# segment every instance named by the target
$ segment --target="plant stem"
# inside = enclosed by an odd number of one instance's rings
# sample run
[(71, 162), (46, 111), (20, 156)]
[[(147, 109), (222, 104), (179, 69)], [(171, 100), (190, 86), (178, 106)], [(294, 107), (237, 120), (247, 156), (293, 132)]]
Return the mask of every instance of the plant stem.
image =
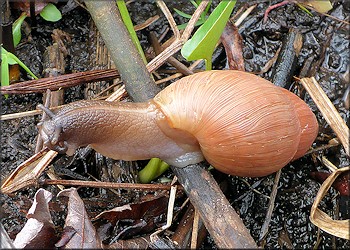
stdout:
[(146, 68), (144, 63), (141, 58), (131, 39), (129, 34), (121, 18), (116, 6), (115, 1), (90, 1), (86, 0), (85, 3), (95, 23), (103, 38), (105, 43), (111, 54), (111, 56), (125, 84), (127, 91), (134, 101), (140, 102), (145, 101), (155, 96), (160, 90), (154, 82)]
[(117, 0), (117, 5), (119, 9), (122, 19), (131, 37), (133, 42), (137, 49), (145, 64), (146, 66), (147, 62), (145, 55), (138, 38), (133, 26), (132, 20), (131, 19), (127, 8), (124, 0)]

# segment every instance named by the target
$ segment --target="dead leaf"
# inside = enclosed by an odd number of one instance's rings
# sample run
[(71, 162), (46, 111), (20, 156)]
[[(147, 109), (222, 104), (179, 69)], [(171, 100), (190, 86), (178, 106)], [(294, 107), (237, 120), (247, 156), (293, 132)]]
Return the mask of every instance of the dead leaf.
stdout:
[(238, 29), (235, 25), (228, 21), (221, 36), (221, 41), (225, 49), (226, 54), (229, 67), (229, 69), (234, 70), (238, 70), (245, 71), (243, 54), (242, 50), (243, 40), (241, 36), (238, 31)]
[(1, 192), (8, 194), (16, 191), (22, 188), (35, 185), (38, 179), (41, 174), (50, 163), (52, 160), (58, 153), (54, 151), (45, 148), (34, 155), (18, 166), (2, 184), (1, 187)]
[[(93, 221), (97, 221), (100, 229), (105, 225), (100, 222), (103, 219), (108, 221), (112, 226), (116, 226), (117, 222), (121, 229), (116, 230), (117, 234), (116, 239), (124, 238), (133, 236), (137, 234), (147, 233), (152, 231), (156, 228), (158, 228), (160, 224), (164, 222), (165, 218), (164, 214), (166, 213), (167, 209), (168, 198), (163, 195), (162, 196), (154, 197), (148, 200), (139, 203), (129, 204), (106, 211), (101, 213), (94, 218)], [(119, 225), (124, 225), (122, 227)]]
[(57, 238), (55, 234), (54, 224), (53, 224), (49, 210), (48, 203), (51, 199), (52, 195), (50, 192), (40, 188), (35, 194), (34, 201), (32, 205), (27, 214), (28, 220), (23, 228), (17, 235), (15, 239), (14, 244), (16, 248), (26, 248), (43, 249), (54, 248), (54, 244)]
[(321, 201), (333, 183), (340, 174), (350, 170), (350, 166), (338, 169), (334, 172), (323, 182), (312, 206), (310, 215), (310, 219), (312, 223), (326, 232), (335, 236), (338, 237), (350, 240), (350, 220), (334, 220), (324, 212), (319, 209), (318, 206)]
[[(73, 235), (69, 235), (68, 240), (62, 240), (66, 243), (64, 247), (69, 249), (76, 248), (74, 249), (95, 248), (102, 248), (102, 244), (98, 235), (89, 218), (83, 202), (79, 196), (75, 188), (69, 188), (71, 189), (66, 189), (60, 192), (57, 196), (65, 196), (69, 197), (68, 206), (68, 212), (65, 223), (65, 228), (69, 227), (69, 230), (71, 233), (74, 228), (75, 232)], [(61, 236), (67, 238), (67, 235)]]

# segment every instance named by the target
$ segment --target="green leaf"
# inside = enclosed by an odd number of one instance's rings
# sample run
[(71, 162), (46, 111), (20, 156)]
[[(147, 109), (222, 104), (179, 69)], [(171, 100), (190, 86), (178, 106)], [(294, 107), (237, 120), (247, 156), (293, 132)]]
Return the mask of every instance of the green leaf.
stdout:
[(9, 84), (9, 73), (8, 58), (6, 53), (3, 53), (3, 50), (1, 50), (1, 78), (0, 76), (1, 82), (1, 86), (8, 86)]
[(32, 71), (21, 61), (13, 54), (9, 52), (8, 53), (8, 57), (12, 59), (18, 63), (21, 67), (35, 79), (38, 79), (38, 77), (36, 77)]
[(40, 13), (41, 17), (47, 21), (54, 22), (55, 22), (61, 19), (62, 17), (61, 13), (60, 12), (57, 8), (56, 6), (51, 3), (48, 3)]
[(181, 16), (185, 18), (189, 19), (193, 16), (192, 15), (185, 13), (175, 8), (174, 7), (174, 11)]
[(4, 60), (2, 59), (6, 57), (6, 63), (12, 65), (17, 64), (17, 62), (10, 57), (9, 56), (9, 52), (7, 50), (2, 47), (1, 48), (1, 59)]
[(191, 0), (189, 1), (193, 4), (191, 5), (194, 5), (197, 9), (199, 5), (201, 1), (202, 0), (197, 1)]
[(186, 59), (190, 61), (200, 59), (205, 59), (207, 63), (207, 71), (209, 68), (209, 64), (211, 70), (211, 58), (214, 51), (215, 47), (228, 20), (235, 5), (236, 1), (222, 1), (214, 10), (205, 22), (195, 33), (192, 38), (187, 41), (184, 45), (181, 51), (182, 56)]
[(147, 60), (145, 56), (144, 52), (141, 45), (136, 33), (130, 16), (126, 5), (124, 0), (117, 0), (116, 2), (123, 21), (130, 35), (133, 42), (139, 53), (145, 64), (147, 64)]
[(16, 47), (19, 43), (21, 39), (21, 26), (24, 20), (27, 16), (25, 12), (23, 12), (19, 18), (14, 22), (12, 26), (13, 40), (14, 46)]
[[(34, 79), (38, 79), (32, 72), (20, 59), (10, 52), (9, 52), (2, 47), (1, 48), (1, 53), (2, 59), (4, 58), (6, 59), (6, 63), (7, 65), (10, 64), (12, 65), (17, 63), (31, 75)], [(3, 74), (3, 71), (0, 72)], [(3, 65), (3, 60), (2, 63)], [(1, 70), (3, 70), (2, 68)]]
[[(202, 25), (205, 21), (206, 20), (199, 19), (195, 24), (194, 26), (196, 27), (197, 26)], [(188, 24), (189, 23), (185, 23), (177, 26), (179, 30), (185, 29)]]

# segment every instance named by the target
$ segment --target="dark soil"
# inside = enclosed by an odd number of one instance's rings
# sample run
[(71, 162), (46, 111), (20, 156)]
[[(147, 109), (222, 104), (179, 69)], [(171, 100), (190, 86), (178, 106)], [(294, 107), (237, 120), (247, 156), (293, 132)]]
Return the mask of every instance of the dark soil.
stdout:
[[(303, 46), (294, 75), (298, 76), (306, 61), (311, 58), (311, 70), (306, 76), (315, 76), (318, 81), (345, 121), (349, 124), (349, 110), (345, 108), (344, 96), (349, 85), (349, 79), (344, 76), (349, 73), (349, 26), (331, 18), (315, 13), (311, 16), (292, 3), (272, 11), (266, 24), (262, 22), (263, 14), (269, 3), (275, 3), (279, 1), (253, 1), (260, 2), (255, 10), (243, 23), (239, 29), (244, 41), (243, 53), (247, 72), (258, 72), (273, 57), (291, 27), (296, 27), (304, 36)], [(329, 248), (350, 249), (350, 242), (333, 236), (320, 230), (310, 222), (309, 216), (311, 207), (321, 184), (310, 177), (310, 172), (327, 170), (317, 158), (309, 155), (288, 165), (283, 169), (278, 189), (275, 207), (267, 236), (259, 244), (266, 248)], [(42, 59), (45, 48), (52, 44), (51, 34), (53, 29), (58, 28), (71, 35), (72, 42), (68, 48), (68, 53), (66, 73), (89, 70), (90, 51), (88, 42), (89, 38), (90, 20), (89, 14), (80, 6), (62, 16), (62, 20), (55, 23), (49, 23), (37, 16), (37, 27), (32, 27), (30, 38), (25, 37), (16, 49), (18, 57), (38, 76), (42, 75), (43, 68)], [(241, 178), (219, 175), (228, 186), (227, 197), (250, 230), (253, 237), (258, 243), (260, 231), (268, 208), (268, 200), (274, 180), (274, 175), (262, 178)], [(21, 163), (34, 154), (37, 134), (36, 124), (41, 120), (39, 116), (1, 121), (1, 179), (3, 179)], [(25, 215), (30, 206), (37, 187), (20, 190), (13, 195), (0, 195), (2, 223), (13, 240), (26, 221)], [(159, 14), (161, 18), (145, 30), (138, 32), (141, 43), (145, 51), (149, 48), (148, 33), (153, 30), (159, 36), (168, 25), (164, 17), (153, 1), (134, 1), (129, 7), (134, 24), (140, 24), (150, 17)], [(42, 101), (42, 94), (28, 94), (26, 95), (11, 95), (6, 99), (1, 94), (1, 115), (32, 110)], [(321, 204), (321, 209), (331, 216), (349, 220), (348, 198), (337, 195), (337, 190), (331, 189)], [(314, 148), (328, 143), (335, 135), (307, 93), (304, 99), (316, 114), (320, 127), (319, 135), (313, 146)], [(342, 146), (338, 146), (319, 152), (315, 156), (325, 156), (339, 168), (350, 165)], [(96, 161), (93, 157), (82, 160), (78, 158), (69, 168), (74, 172), (88, 178), (86, 171), (100, 178), (100, 173), (95, 169)], [(349, 1), (333, 1), (334, 8), (328, 13), (336, 18), (349, 21)], [(105, 191), (83, 188), (78, 193), (83, 197), (100, 199), (101, 203), (110, 199)], [(66, 103), (84, 98), (84, 85), (66, 90)], [(225, 66), (226, 60), (224, 49), (220, 46), (215, 53), (213, 62), (214, 68), (220, 69)], [(141, 194), (134, 192), (121, 192), (122, 198), (113, 198), (121, 205), (137, 199)], [(63, 207), (59, 205), (53, 208), (55, 212), (53, 220), (57, 227), (63, 227), (64, 219)], [(190, 13), (192, 8), (189, 2), (176, 3), (172, 1), (167, 3), (171, 11), (174, 7)], [(216, 247), (209, 236), (202, 247), (207, 248)], [(134, 177), (127, 172), (120, 179), (134, 181)], [(96, 205), (89, 212), (93, 213), (107, 209)], [(59, 190), (55, 187), (45, 187), (56, 195)], [(272, 69), (261, 76), (271, 79)], [(177, 24), (186, 21), (175, 14)], [(133, 173), (137, 168), (137, 163), (128, 168)], [(20, 14), (14, 10), (12, 14), (15, 20)], [(71, 160), (64, 156), (60, 162)], [(28, 80), (23, 72), (21, 80)], [(299, 84), (292, 82), (292, 90)], [(237, 4), (236, 11), (244, 4)]]

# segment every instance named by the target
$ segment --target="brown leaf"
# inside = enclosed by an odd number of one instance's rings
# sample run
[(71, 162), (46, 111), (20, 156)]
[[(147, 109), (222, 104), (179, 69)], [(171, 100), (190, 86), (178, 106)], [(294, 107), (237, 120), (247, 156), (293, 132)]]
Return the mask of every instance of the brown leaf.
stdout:
[(350, 240), (350, 234), (349, 232), (350, 228), (349, 224), (350, 220), (334, 220), (324, 212), (319, 209), (318, 206), (321, 201), (326, 194), (333, 183), (338, 176), (342, 173), (350, 170), (350, 167), (344, 167), (337, 170), (330, 175), (323, 183), (316, 197), (310, 212), (310, 219), (312, 223), (326, 232), (335, 236), (346, 239)]
[(55, 245), (55, 247), (64, 247), (72, 238), (76, 233), (76, 231), (73, 227), (67, 226), (66, 226), (63, 231), (61, 237), (61, 238)]
[(234, 70), (238, 70), (245, 71), (243, 54), (242, 53), (242, 48), (243, 40), (241, 36), (238, 31), (238, 29), (235, 25), (228, 21), (223, 32), (221, 36), (221, 41), (225, 49), (226, 54), (229, 67), (229, 69)]
[(167, 207), (168, 198), (165, 196), (159, 196), (161, 197), (156, 197), (149, 200), (138, 203), (129, 204), (111, 209), (112, 210), (105, 211), (96, 216), (93, 220), (101, 219), (105, 219), (110, 221), (114, 226), (118, 220), (127, 219), (147, 219), (151, 217), (157, 216), (165, 212)]
[(93, 220), (98, 220), (99, 228), (101, 228), (104, 226), (101, 222), (102, 218), (106, 220), (113, 226), (115, 226), (119, 220), (118, 226), (122, 224), (124, 226), (120, 230), (118, 227), (116, 239), (122, 238), (129, 237), (142, 233), (147, 233), (152, 231), (160, 225), (157, 225), (164, 221), (165, 216), (161, 216), (166, 213), (168, 200), (167, 196), (161, 195), (163, 196), (153, 197), (152, 199), (145, 201), (139, 203), (129, 204), (119, 207), (103, 212), (96, 216)]
[(43, 189), (39, 189), (35, 195), (33, 204), (29, 210), (27, 214), (28, 220), (23, 228), (17, 235), (15, 239), (14, 244), (16, 248), (32, 248), (36, 249), (49, 248), (54, 248), (54, 244), (57, 238), (55, 234), (55, 230), (54, 227), (49, 210), (48, 203), (52, 197), (51, 193)]
[[(76, 232), (72, 235), (68, 235), (72, 237), (66, 241), (65, 248), (74, 248), (78, 249), (89, 248), (102, 248), (102, 244), (97, 233), (90, 220), (88, 216), (83, 202), (79, 196), (75, 188), (69, 188), (71, 189), (66, 189), (60, 192), (57, 196), (65, 196), (69, 197), (68, 206), (68, 212), (67, 217), (65, 223), (65, 228), (69, 227), (71, 233), (73, 228)], [(67, 235), (61, 236), (67, 238)]]
[(50, 163), (52, 160), (58, 153), (54, 151), (45, 148), (39, 152), (35, 154), (17, 167), (6, 179), (1, 186), (1, 192), (6, 193), (11, 193), (25, 187), (35, 185), (39, 177), (44, 170)]

